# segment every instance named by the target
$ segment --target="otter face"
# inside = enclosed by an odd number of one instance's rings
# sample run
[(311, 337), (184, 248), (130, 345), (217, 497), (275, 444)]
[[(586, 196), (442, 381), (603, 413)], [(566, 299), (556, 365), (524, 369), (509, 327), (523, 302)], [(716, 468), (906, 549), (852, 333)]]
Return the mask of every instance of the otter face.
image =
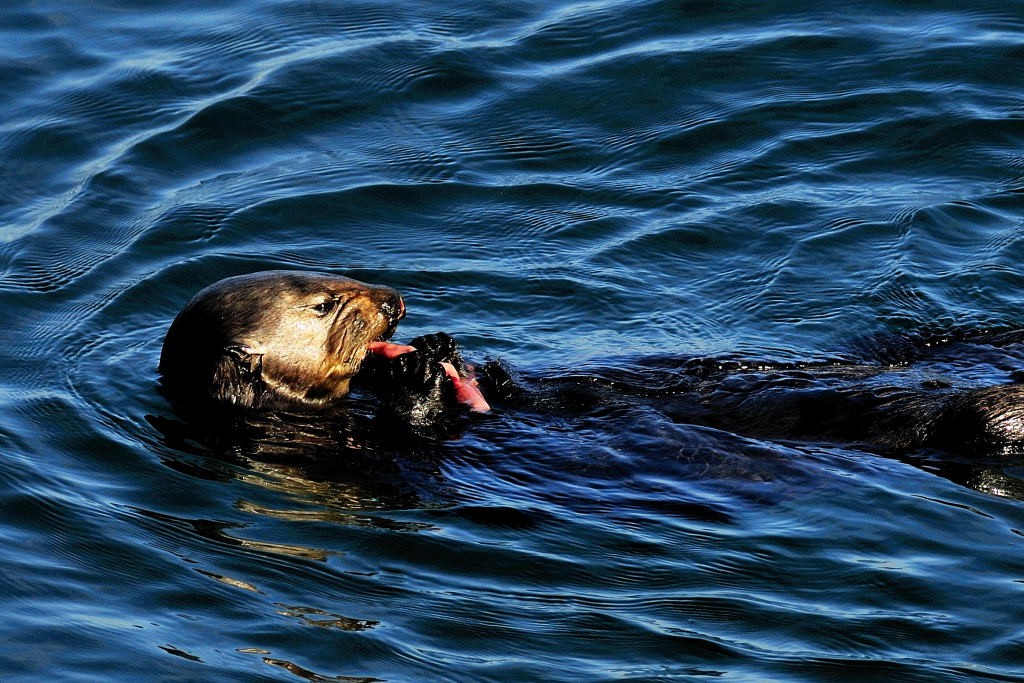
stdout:
[(404, 302), (395, 290), (334, 275), (285, 271), (270, 271), (225, 279), (199, 292), (174, 320), (165, 339), (159, 368), (165, 387), (183, 399), (208, 399), (244, 407), (323, 406), (348, 394), (350, 379), (357, 373), (371, 343), (388, 339), (405, 313)]

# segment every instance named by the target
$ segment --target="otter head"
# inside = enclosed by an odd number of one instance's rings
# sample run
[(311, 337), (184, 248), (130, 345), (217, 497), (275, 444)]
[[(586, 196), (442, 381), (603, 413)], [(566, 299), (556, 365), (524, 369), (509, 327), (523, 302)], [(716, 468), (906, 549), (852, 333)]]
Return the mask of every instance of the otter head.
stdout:
[(285, 271), (270, 271), (224, 279), (199, 292), (176, 317), (165, 338), (159, 368), (163, 385), (179, 403), (222, 403), (246, 408), (324, 406), (348, 394), (350, 379), (357, 373), (371, 343), (387, 339), (404, 316), (405, 306), (399, 294), (391, 288), (365, 284), (348, 278), (326, 274)]

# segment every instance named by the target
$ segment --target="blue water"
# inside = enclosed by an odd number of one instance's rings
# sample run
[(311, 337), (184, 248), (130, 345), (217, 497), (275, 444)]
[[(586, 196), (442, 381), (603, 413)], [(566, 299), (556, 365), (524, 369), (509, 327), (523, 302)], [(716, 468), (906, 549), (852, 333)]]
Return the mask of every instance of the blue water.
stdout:
[(0, 6), (0, 535), (0, 668), (5, 680), (693, 680), (1024, 680), (1024, 468), (1018, 459), (981, 464), (931, 450), (902, 456), (836, 443), (771, 441), (671, 420), (651, 407), (561, 416), (499, 410), (444, 444), (383, 453), (322, 449), (297, 460), (253, 452), (217, 453), (161, 429), (174, 415), (155, 387), (163, 331), (193, 292), (222, 277), (273, 267), (334, 272), (398, 288), (410, 308), (398, 339), (443, 329), (457, 337), (471, 360), (499, 359), (533, 376), (632, 363), (646, 356), (746, 356), (775, 361), (818, 360), (859, 339), (947, 328), (1024, 327), (1024, 2), (946, 2), (416, 2), (12, 0)]

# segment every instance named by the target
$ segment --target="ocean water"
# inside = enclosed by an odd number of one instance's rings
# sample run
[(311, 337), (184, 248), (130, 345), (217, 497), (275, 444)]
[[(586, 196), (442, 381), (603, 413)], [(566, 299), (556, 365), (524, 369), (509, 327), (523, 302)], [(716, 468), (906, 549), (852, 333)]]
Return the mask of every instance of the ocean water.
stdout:
[[(1024, 467), (1017, 457), (981, 463), (938, 451), (895, 454), (850, 444), (771, 440), (671, 419), (651, 405), (562, 415), (498, 409), (447, 441), (388, 449), (328, 446), (280, 455), (269, 445), (216, 451), (175, 430), (175, 415), (157, 390), (157, 360), (166, 326), (193, 293), (221, 277), (270, 268), (328, 271), (398, 288), (410, 309), (398, 340), (441, 329), (457, 337), (471, 361), (498, 359), (533, 377), (633, 365), (648, 357), (745, 357), (790, 362), (826, 358), (862, 338), (904, 338), (927, 330), (1024, 328), (1024, 2), (647, 0), (594, 2), (416, 2), (12, 0), (0, 6), (0, 526), (0, 672), (5, 680), (742, 681), (1024, 681)], [(969, 354), (947, 373), (995, 383), (1014, 366), (973, 371)]]

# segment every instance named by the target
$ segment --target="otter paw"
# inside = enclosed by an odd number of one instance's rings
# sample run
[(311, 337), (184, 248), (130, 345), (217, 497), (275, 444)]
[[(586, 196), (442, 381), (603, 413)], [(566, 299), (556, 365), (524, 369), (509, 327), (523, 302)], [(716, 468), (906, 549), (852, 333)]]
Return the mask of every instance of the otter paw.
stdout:
[(388, 366), (392, 386), (419, 392), (434, 392), (447, 376), (441, 362), (419, 351), (402, 354), (391, 360)]
[(424, 425), (438, 422), (458, 408), (455, 385), (442, 364), (419, 351), (400, 355), (388, 362), (386, 372), (388, 376), (382, 401), (382, 408), (393, 417), (414, 425)]
[(449, 335), (443, 332), (438, 332), (428, 335), (424, 335), (411, 340), (409, 344), (426, 357), (438, 362), (449, 362), (461, 371), (464, 364), (459, 353), (457, 342)]

